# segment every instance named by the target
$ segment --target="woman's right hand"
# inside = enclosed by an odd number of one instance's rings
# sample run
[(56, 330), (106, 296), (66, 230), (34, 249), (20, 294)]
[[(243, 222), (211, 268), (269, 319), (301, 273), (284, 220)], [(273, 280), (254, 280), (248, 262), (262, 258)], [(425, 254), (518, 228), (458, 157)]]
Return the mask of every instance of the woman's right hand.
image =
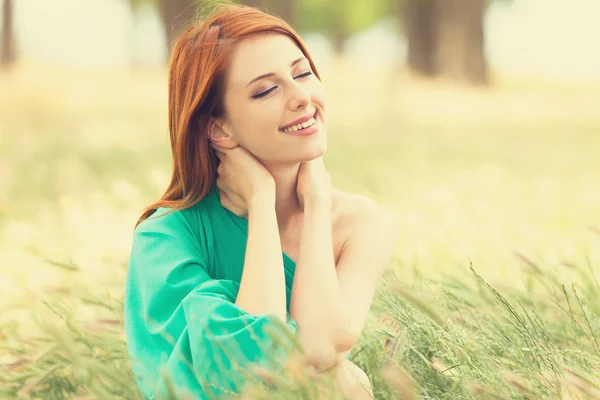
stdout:
[(266, 168), (250, 153), (239, 145), (231, 149), (221, 147), (213, 143), (211, 143), (220, 162), (217, 171), (218, 174), (216, 183), (221, 195), (221, 204), (226, 208), (235, 214), (242, 217), (247, 217), (248, 213), (249, 203), (254, 196), (268, 190), (272, 190), (274, 200), (274, 190), (275, 186), (273, 178)]

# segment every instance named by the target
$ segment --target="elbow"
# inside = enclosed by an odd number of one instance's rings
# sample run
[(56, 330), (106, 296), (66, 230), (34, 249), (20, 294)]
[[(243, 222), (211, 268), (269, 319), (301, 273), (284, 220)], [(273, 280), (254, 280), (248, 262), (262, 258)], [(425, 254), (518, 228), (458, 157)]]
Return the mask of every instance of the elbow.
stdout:
[(344, 354), (351, 350), (356, 343), (356, 341), (346, 341), (338, 343), (326, 343), (319, 345), (314, 345), (304, 349), (304, 360), (305, 364), (314, 368), (318, 371), (324, 371), (329, 370), (337, 366), (341, 362), (340, 354)]
[(346, 353), (352, 349), (357, 342), (357, 337), (348, 333), (331, 338), (319, 338), (313, 337), (308, 339), (301, 340), (301, 342), (304, 354), (305, 364), (311, 366), (320, 371), (330, 369), (336, 366), (340, 360), (340, 354)]
[(319, 371), (327, 370), (334, 367), (338, 363), (338, 358), (334, 346), (326, 345), (322, 345), (320, 346), (313, 346), (304, 349), (304, 360), (305, 364), (314, 368)]
[(318, 328), (314, 330), (314, 325), (306, 329), (304, 325), (298, 323), (298, 340), (303, 350), (306, 364), (314, 367), (319, 370), (328, 369), (334, 367), (339, 361), (339, 355), (350, 351), (356, 344), (360, 335), (360, 331), (351, 327), (349, 322), (338, 320), (337, 323), (326, 327), (322, 325)]
[(325, 335), (323, 331), (318, 332), (313, 330), (311, 331), (304, 330), (299, 326), (297, 337), (300, 345), (305, 365), (311, 366), (320, 371), (328, 369), (334, 366), (336, 362), (337, 348), (329, 335)]
[(334, 345), (334, 350), (338, 353), (344, 353), (349, 351), (355, 346), (358, 341), (358, 336), (348, 333), (344, 333), (339, 335), (335, 338)]
[(349, 323), (338, 329), (334, 333), (333, 341), (332, 342), (334, 346), (335, 351), (341, 353), (350, 351), (357, 343), (361, 333), (360, 329), (353, 329)]

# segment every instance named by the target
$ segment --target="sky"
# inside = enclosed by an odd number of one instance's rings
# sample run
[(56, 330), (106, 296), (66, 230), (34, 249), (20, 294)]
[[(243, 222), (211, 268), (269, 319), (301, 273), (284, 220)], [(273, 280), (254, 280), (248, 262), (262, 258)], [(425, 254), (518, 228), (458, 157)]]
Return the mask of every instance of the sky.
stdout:
[[(15, 2), (15, 25), (19, 51), (24, 57), (89, 69), (108, 69), (132, 65), (157, 65), (163, 63), (166, 56), (165, 43), (159, 18), (152, 8), (143, 8), (134, 14), (125, 0), (19, 0)], [(553, 78), (568, 81), (600, 81), (600, 47), (597, 42), (600, 37), (600, 0), (514, 0), (508, 4), (494, 4), (486, 17), (486, 50), (490, 64), (494, 69), (514, 75)], [(402, 61), (406, 52), (406, 42), (393, 34), (393, 25), (388, 19), (354, 36), (348, 43), (347, 54), (358, 62), (369, 66)], [(304, 34), (305, 38), (313, 56), (322, 68), (329, 61), (331, 49), (327, 41), (316, 35)]]

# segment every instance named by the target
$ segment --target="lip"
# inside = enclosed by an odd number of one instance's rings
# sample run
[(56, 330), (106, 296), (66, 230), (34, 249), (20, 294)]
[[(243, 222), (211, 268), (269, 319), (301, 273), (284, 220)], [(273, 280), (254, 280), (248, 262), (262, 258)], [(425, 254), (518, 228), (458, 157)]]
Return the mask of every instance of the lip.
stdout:
[(311, 126), (307, 128), (297, 131), (283, 132), (283, 134), (297, 136), (308, 136), (312, 135), (317, 132), (320, 128), (320, 119), (318, 113), (314, 113), (315, 123)]
[(314, 117), (315, 119), (317, 114), (317, 113), (316, 109), (315, 112), (309, 115), (299, 118), (293, 122), (280, 128), (281, 132), (289, 127), (303, 123), (309, 120)]

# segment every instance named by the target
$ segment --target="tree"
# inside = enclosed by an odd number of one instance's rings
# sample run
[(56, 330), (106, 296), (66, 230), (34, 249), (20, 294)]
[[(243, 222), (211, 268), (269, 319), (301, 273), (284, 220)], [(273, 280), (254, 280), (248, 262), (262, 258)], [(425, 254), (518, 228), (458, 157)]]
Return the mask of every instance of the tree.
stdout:
[(13, 64), (16, 58), (14, 42), (13, 17), (13, 7), (12, 0), (4, 0), (2, 10), (3, 13), (2, 36), (0, 63), (4, 69)]
[(291, 25), (292, 27), (297, 28), (297, 20), (299, 8), (299, 4), (297, 0), (241, 0), (240, 3), (250, 6), (256, 7), (267, 11), (283, 19)]
[(166, 38), (166, 42), (170, 51), (172, 47), (173, 42), (185, 29), (193, 20), (196, 15), (198, 8), (202, 1), (198, 0), (129, 0), (131, 5), (134, 10), (143, 4), (152, 4), (157, 6), (162, 20)]
[(347, 38), (352, 34), (366, 28), (383, 17), (390, 11), (389, 6), (389, 0), (310, 0), (302, 0), (300, 4), (299, 21), (299, 28), (304, 31), (319, 32), (328, 36), (332, 42), (334, 50), (338, 54), (342, 52)]
[(396, 4), (396, 11), (402, 23), (408, 43), (408, 65), (411, 70), (427, 76), (439, 76), (462, 82), (474, 84), (488, 84), (488, 73), (484, 50), (484, 33), (483, 20), (487, 4), (487, 0), (398, 0)]
[(193, 0), (158, 0), (158, 4), (165, 31), (169, 51), (172, 48), (173, 42), (188, 26), (192, 22), (198, 8), (197, 1)]
[[(170, 51), (174, 41), (194, 20), (197, 15), (198, 8), (202, 6), (209, 10), (218, 4), (218, 1), (185, 0), (130, 0), (131, 5), (135, 9), (144, 3), (148, 3), (157, 5), (164, 27), (166, 37), (166, 41)], [(294, 27), (297, 14), (298, 0), (241, 0), (240, 3), (266, 10), (284, 19)]]

